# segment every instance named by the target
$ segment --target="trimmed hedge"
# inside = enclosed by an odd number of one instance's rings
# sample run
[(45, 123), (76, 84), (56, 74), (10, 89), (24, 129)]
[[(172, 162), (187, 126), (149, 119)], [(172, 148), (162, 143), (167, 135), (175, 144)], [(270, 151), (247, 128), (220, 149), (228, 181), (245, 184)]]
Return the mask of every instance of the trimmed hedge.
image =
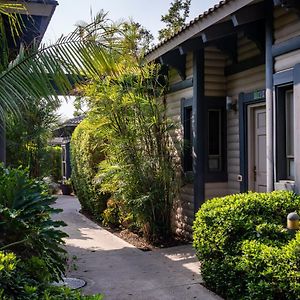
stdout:
[(300, 231), (296, 235), (285, 230), (287, 213), (300, 209), (300, 197), (290, 192), (282, 191), (277, 191), (270, 193), (256, 193), (238, 194), (210, 200), (203, 204), (197, 214), (194, 224), (194, 246), (201, 264), (201, 272), (206, 285), (220, 295), (227, 299), (300, 299)]
[(92, 121), (85, 119), (76, 128), (73, 133), (71, 143), (71, 160), (72, 172), (71, 179), (77, 196), (81, 204), (83, 210), (89, 212), (101, 220), (101, 214), (106, 208), (106, 204), (108, 196), (100, 191), (100, 179), (96, 176), (99, 168), (99, 163), (104, 159), (104, 155), (102, 151), (101, 137), (98, 136), (99, 131), (97, 130), (97, 126), (92, 123)]

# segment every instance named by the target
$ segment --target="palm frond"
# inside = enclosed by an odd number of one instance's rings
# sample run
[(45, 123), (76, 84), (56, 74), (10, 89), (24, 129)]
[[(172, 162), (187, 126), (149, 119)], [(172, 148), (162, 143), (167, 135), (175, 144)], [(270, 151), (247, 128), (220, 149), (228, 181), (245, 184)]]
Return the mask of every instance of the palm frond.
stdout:
[(59, 95), (67, 95), (74, 88), (74, 84), (82, 81), (91, 76), (94, 78), (100, 76), (105, 72), (110, 72), (114, 70), (112, 67), (113, 61), (108, 54), (108, 49), (106, 45), (98, 42), (82, 40), (78, 30), (68, 36), (60, 38), (55, 44), (48, 46), (43, 44), (39, 49), (34, 45), (29, 49), (21, 48), (20, 52), (17, 58), (11, 63), (7, 69), (0, 74), (0, 117), (5, 115), (6, 111), (15, 114), (20, 114), (23, 106), (26, 105), (27, 99), (34, 98), (44, 98), (51, 101), (57, 100)]

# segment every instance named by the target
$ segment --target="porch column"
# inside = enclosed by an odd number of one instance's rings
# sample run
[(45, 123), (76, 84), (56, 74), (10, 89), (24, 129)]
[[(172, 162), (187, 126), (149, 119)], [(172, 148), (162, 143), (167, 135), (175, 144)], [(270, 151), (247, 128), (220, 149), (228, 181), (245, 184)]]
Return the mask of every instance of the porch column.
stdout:
[(4, 166), (6, 163), (6, 134), (5, 123), (1, 117), (0, 118), (0, 162), (4, 163)]
[(270, 192), (274, 190), (274, 142), (273, 133), (274, 129), (273, 124), (273, 111), (274, 107), (273, 102), (273, 67), (274, 69), (273, 60), (272, 50), (273, 40), (273, 1), (267, 1), (266, 4), (266, 39), (266, 76), (266, 147), (267, 154), (266, 152), (267, 164), (266, 162), (267, 170), (267, 191)]
[(299, 119), (296, 118), (300, 115), (300, 64), (297, 64), (294, 68), (294, 122), (294, 159), (295, 181), (295, 191), (298, 195), (300, 192), (300, 138), (299, 140), (300, 124)]
[(204, 49), (200, 49), (193, 52), (193, 161), (194, 183), (194, 212), (196, 213), (199, 209), (200, 205), (204, 202), (205, 198), (205, 162), (204, 158), (205, 148), (205, 109), (204, 86)]

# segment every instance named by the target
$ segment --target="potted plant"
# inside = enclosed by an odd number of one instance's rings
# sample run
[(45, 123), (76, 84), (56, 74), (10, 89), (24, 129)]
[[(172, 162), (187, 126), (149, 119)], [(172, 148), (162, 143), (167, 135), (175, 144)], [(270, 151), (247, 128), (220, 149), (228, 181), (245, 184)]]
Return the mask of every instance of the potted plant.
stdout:
[(72, 191), (72, 187), (71, 180), (69, 179), (64, 179), (61, 184), (61, 190), (63, 195), (70, 195)]

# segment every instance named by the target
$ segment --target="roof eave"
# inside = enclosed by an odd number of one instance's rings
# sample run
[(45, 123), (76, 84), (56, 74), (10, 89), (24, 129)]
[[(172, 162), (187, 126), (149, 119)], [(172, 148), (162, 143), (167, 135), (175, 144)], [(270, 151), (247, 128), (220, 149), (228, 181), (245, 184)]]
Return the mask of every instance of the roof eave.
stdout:
[(210, 26), (220, 21), (229, 15), (240, 9), (245, 6), (256, 0), (233, 0), (229, 2), (210, 13), (209, 13), (194, 23), (188, 26), (182, 31), (169, 40), (164, 43), (160, 46), (152, 51), (146, 54), (145, 58), (148, 63), (155, 60), (166, 53), (173, 49), (174, 49), (187, 40), (194, 37), (201, 32)]

